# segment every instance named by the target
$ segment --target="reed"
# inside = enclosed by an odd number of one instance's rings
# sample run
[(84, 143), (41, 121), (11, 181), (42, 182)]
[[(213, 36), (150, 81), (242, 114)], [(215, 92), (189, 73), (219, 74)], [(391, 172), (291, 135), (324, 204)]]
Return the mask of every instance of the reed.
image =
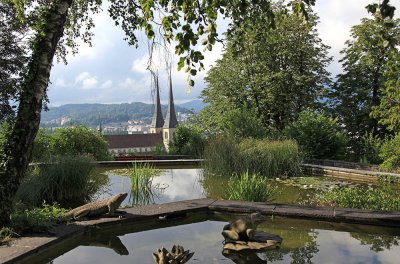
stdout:
[(274, 191), (267, 183), (265, 178), (255, 174), (249, 174), (249, 172), (245, 172), (238, 176), (234, 176), (230, 178), (226, 192), (226, 197), (230, 200), (241, 200), (259, 202), (271, 202)]
[(226, 176), (239, 175), (247, 172), (251, 174), (257, 174), (266, 177), (291, 176), (298, 176), (302, 174), (301, 166), (302, 156), (296, 142), (292, 140), (247, 139), (245, 139), (240, 142), (235, 142), (231, 139), (218, 137), (211, 140), (205, 150), (205, 159), (204, 168), (207, 174), (213, 174)]
[(39, 206), (45, 201), (50, 204), (57, 203), (64, 207), (74, 207), (84, 203), (88, 202), (108, 183), (108, 179), (106, 175), (100, 175), (92, 173), (94, 166), (91, 159), (87, 157), (75, 157), (67, 156), (58, 158), (55, 162), (34, 167), (20, 186), (17, 195), (17, 201), (20, 201), (26, 205)]
[(133, 167), (130, 171), (129, 175), (131, 180), (131, 206), (138, 206), (155, 203), (154, 197), (158, 195), (158, 191), (153, 184), (153, 178), (160, 173), (160, 170), (156, 169), (151, 165), (147, 163), (140, 165), (134, 163)]

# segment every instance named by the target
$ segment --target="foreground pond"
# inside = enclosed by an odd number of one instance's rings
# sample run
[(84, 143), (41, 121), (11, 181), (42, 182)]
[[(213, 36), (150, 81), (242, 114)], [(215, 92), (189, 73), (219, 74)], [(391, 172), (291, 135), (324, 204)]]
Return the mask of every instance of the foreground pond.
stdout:
[(221, 232), (224, 225), (233, 219), (232, 216), (193, 216), (183, 219), (177, 219), (166, 222), (155, 221), (118, 228), (100, 231), (94, 231), (60, 248), (53, 250), (52, 255), (42, 256), (28, 263), (53, 263), (62, 264), (72, 263), (76, 264), (93, 263), (149, 264), (153, 263), (152, 254), (159, 248), (166, 247), (169, 251), (174, 244), (182, 245), (185, 249), (196, 252), (188, 263), (209, 263), (213, 264), (222, 263), (252, 264), (267, 263), (397, 263), (400, 256), (400, 229), (348, 224), (342, 224), (281, 218), (275, 217), (260, 225), (258, 229), (269, 233), (279, 235), (284, 239), (280, 248), (254, 252), (247, 252), (223, 254), (223, 239)]

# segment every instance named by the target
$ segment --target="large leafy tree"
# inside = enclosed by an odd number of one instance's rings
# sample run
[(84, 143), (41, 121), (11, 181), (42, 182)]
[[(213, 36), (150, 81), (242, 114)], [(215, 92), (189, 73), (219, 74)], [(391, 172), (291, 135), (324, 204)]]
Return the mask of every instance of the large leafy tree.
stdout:
[[(79, 37), (89, 42), (91, 36), (90, 29), (94, 24), (89, 15), (98, 11), (102, 1), (98, 0), (1, 0), (1, 2), (13, 5), (17, 11), (17, 18), (28, 25), (32, 36), (29, 41), (31, 50), (25, 73), (20, 84), (17, 98), (18, 106), (17, 114), (10, 133), (6, 141), (0, 164), (0, 224), (9, 222), (13, 198), (29, 164), (33, 143), (39, 127), (41, 109), (46, 99), (46, 93), (54, 56), (57, 50), (61, 55), (65, 55), (67, 45), (76, 51), (76, 44), (75, 40)], [(187, 65), (189, 73), (195, 76), (197, 69), (202, 68), (201, 61), (203, 57), (201, 53), (193, 49), (202, 35), (207, 37), (202, 41), (209, 50), (217, 39), (216, 28), (216, 21), (219, 14), (231, 17), (233, 25), (241, 24), (250, 7), (267, 11), (270, 7), (270, 2), (265, 0), (249, 1), (223, 1), (172, 0), (166, 1), (142, 0), (138, 1), (118, 0), (111, 0), (110, 14), (115, 20), (126, 32), (129, 43), (135, 45), (137, 41), (135, 33), (139, 29), (144, 29), (148, 37), (154, 39), (155, 32), (162, 32), (163, 36), (167, 41), (173, 39), (177, 40), (176, 53), (182, 57), (179, 63), (179, 69)], [(313, 4), (315, 0), (292, 0), (292, 7), (300, 13), (305, 13), (306, 4)], [(158, 25), (161, 30), (155, 30)], [(189, 84), (194, 85), (191, 80)]]
[(16, 9), (9, 3), (0, 2), (0, 82), (0, 122), (12, 119), (14, 113), (13, 108), (10, 102), (11, 100), (15, 100), (17, 93), (17, 88), (22, 67), (26, 62), (26, 57), (24, 53), (26, 49), (25, 45), (22, 45), (24, 37), (26, 33), (26, 27), (13, 18), (16, 16)]
[[(395, 87), (393, 80), (394, 75), (388, 73), (398, 63), (398, 59), (392, 60), (398, 56), (400, 41), (400, 19), (393, 19), (394, 12), (394, 8), (389, 5), (389, 1), (385, 0), (380, 5), (376, 4), (367, 6), (369, 12), (372, 12), (372, 18), (366, 18), (362, 19), (361, 24), (354, 26), (351, 31), (351, 39), (346, 42), (346, 48), (342, 49), (343, 58), (342, 60), (344, 73), (338, 75), (333, 92), (333, 105), (335, 113), (340, 119), (352, 140), (352, 144), (355, 151), (357, 151), (357, 141), (363, 135), (370, 132), (381, 137), (385, 136), (387, 132), (386, 128), (387, 122), (383, 121), (379, 124), (377, 119), (370, 115), (372, 109), (380, 105), (383, 93), (391, 94), (391, 88), (385, 91), (385, 82), (389, 87)], [(388, 107), (386, 100), (383, 102), (382, 108)]]
[[(307, 21), (296, 13), (288, 11), (281, 2), (272, 7), (272, 12), (260, 12), (254, 21), (239, 25), (229, 33), (228, 45), (222, 59), (210, 70), (206, 79), (208, 86), (202, 93), (203, 99), (211, 104), (207, 111), (214, 110), (214, 116), (224, 116), (226, 112), (236, 108), (243, 109), (252, 109), (261, 120), (260, 125), (268, 128), (281, 130), (287, 125), (297, 119), (300, 112), (309, 107), (316, 108), (320, 106), (319, 100), (326, 94), (326, 86), (330, 84), (329, 75), (325, 68), (331, 60), (327, 55), (328, 47), (322, 43), (317, 33), (316, 26), (318, 19), (309, 9), (309, 17)], [(274, 24), (269, 27), (265, 22), (270, 16), (275, 16)]]
[(388, 71), (385, 73), (386, 81), (382, 89), (381, 100), (379, 105), (372, 108), (371, 116), (378, 119), (380, 124), (387, 126), (387, 129), (396, 132), (400, 132), (400, 56), (397, 52), (393, 52), (389, 57), (388, 67)]

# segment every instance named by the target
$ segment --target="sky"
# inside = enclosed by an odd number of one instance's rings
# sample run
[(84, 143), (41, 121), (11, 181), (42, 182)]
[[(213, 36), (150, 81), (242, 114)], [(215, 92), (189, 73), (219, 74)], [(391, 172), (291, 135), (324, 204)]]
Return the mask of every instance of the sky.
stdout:
[[(81, 43), (77, 56), (67, 55), (68, 65), (55, 62), (50, 77), (51, 83), (47, 94), (50, 100), (50, 107), (67, 104), (92, 103), (120, 103), (143, 102), (148, 103), (152, 102), (151, 85), (151, 74), (146, 69), (148, 58), (147, 40), (143, 35), (139, 35), (139, 48), (131, 47), (123, 40), (124, 34), (122, 30), (114, 24), (113, 20), (109, 18), (105, 7), (104, 11), (94, 16), (95, 26), (92, 47)], [(314, 9), (320, 18), (318, 29), (322, 42), (331, 47), (329, 54), (335, 59), (328, 68), (333, 77), (341, 72), (341, 66), (338, 62), (340, 56), (339, 52), (344, 48), (345, 41), (350, 38), (350, 30), (352, 26), (360, 23), (360, 19), (369, 15), (364, 7), (374, 0), (318, 0)], [(175, 103), (183, 103), (198, 98), (202, 90), (206, 85), (203, 79), (206, 75), (207, 70), (222, 56), (223, 46), (217, 43), (211, 52), (207, 51), (205, 55), (205, 71), (201, 71), (194, 79), (196, 83), (192, 90), (187, 90), (187, 74), (183, 71), (177, 72), (177, 57), (174, 58), (172, 76)], [(161, 66), (164, 52), (157, 52), (155, 56), (155, 68), (159, 67), (160, 85), (160, 94), (162, 103), (166, 102), (168, 98), (167, 73)], [(218, 25), (218, 30), (221, 34), (226, 28), (226, 21), (220, 21)], [(400, 7), (400, 1), (390, 1), (397, 8), (396, 17), (399, 17)]]

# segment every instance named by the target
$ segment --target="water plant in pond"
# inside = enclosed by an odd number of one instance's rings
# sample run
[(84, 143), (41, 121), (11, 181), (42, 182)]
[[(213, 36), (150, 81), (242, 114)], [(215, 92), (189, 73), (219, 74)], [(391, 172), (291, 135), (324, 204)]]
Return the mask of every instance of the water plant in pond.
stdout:
[(333, 206), (336, 207), (353, 208), (364, 209), (377, 210), (400, 211), (400, 198), (398, 194), (398, 190), (390, 188), (383, 188), (379, 189), (373, 188), (368, 188), (368, 189), (357, 187), (345, 187), (330, 190), (321, 194), (316, 198), (319, 205)]
[(156, 169), (151, 165), (147, 163), (140, 165), (134, 163), (133, 167), (130, 171), (131, 187), (131, 202), (132, 206), (137, 206), (149, 204), (154, 202), (154, 196), (158, 196), (159, 194), (165, 187), (158, 186), (153, 184), (153, 178), (160, 173), (160, 170)]
[(18, 190), (16, 200), (31, 206), (40, 206), (45, 201), (48, 203), (57, 203), (64, 207), (74, 207), (90, 201), (108, 182), (108, 177), (105, 175), (91, 173), (94, 167), (91, 158), (79, 156), (74, 157), (68, 156), (58, 158), (52, 163), (44, 164), (35, 166), (23, 181)]
[(271, 201), (274, 191), (267, 183), (266, 179), (256, 174), (250, 174), (249, 172), (245, 172), (238, 176), (232, 176), (229, 180), (228, 185), (226, 191), (226, 198), (233, 200), (242, 200), (249, 201), (262, 202)]
[(235, 174), (239, 175), (247, 171), (252, 174), (255, 173), (266, 177), (289, 176), (298, 176), (302, 174), (301, 166), (302, 158), (297, 143), (292, 140), (247, 139), (245, 139), (239, 142), (235, 142), (231, 139), (227, 139), (222, 137), (216, 137), (210, 141), (205, 151), (205, 161), (204, 166), (206, 173), (210, 173), (227, 176)]

